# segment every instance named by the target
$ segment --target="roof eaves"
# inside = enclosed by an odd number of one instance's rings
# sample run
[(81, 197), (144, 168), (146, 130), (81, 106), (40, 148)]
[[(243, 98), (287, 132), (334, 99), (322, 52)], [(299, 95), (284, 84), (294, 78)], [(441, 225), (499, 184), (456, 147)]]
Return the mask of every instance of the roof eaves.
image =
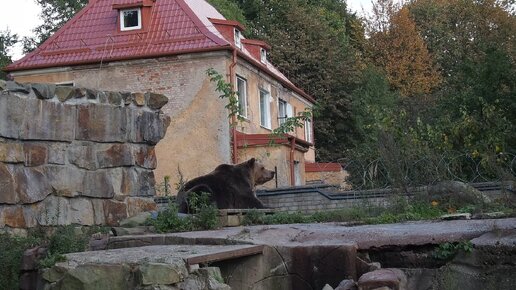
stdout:
[[(171, 56), (183, 54), (207, 52), (225, 50), (231, 50), (231, 45), (227, 44), (224, 46), (213, 47), (207, 48), (201, 48), (179, 51), (173, 52), (175, 53), (166, 52), (150, 54), (143, 53), (141, 54), (136, 54), (129, 56), (116, 57), (104, 60), (104, 64), (105, 63), (116, 61), (120, 61), (140, 59), (146, 59), (151, 58)], [(77, 61), (65, 62), (52, 65), (46, 64), (36, 65), (19, 68), (10, 69), (9, 72), (22, 71), (32, 69), (37, 69), (58, 67), (79, 65), (96, 64), (101, 62), (97, 60), (81, 60)]]

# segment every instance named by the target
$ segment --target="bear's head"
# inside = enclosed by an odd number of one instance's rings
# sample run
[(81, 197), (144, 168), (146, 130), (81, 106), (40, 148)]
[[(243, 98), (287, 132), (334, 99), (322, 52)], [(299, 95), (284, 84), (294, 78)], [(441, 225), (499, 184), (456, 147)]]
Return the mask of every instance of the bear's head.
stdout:
[(254, 185), (260, 185), (265, 183), (269, 181), (274, 178), (275, 172), (270, 170), (267, 170), (264, 166), (264, 165), (257, 161), (256, 160), (255, 158), (252, 158), (246, 162), (246, 164), (251, 170), (251, 174), (252, 178), (254, 181)]

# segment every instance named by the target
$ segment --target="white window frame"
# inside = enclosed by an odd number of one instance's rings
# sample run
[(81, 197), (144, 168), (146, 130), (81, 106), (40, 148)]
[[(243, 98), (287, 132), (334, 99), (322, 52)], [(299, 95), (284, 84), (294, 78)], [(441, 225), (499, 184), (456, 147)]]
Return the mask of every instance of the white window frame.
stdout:
[[(141, 8), (131, 8), (129, 9), (121, 9), (119, 13), (120, 23), (120, 30), (122, 31), (126, 31), (137, 30), (142, 28), (142, 19)], [(138, 19), (138, 24), (137, 26), (125, 27), (124, 22), (124, 16), (125, 18), (124, 12), (129, 12), (132, 11), (137, 11)]]
[(270, 104), (270, 92), (264, 89), (260, 89), (259, 92), (259, 103), (260, 121), (260, 125), (265, 128), (271, 130), (271, 125)]
[(306, 121), (305, 119), (305, 125), (304, 123), (305, 129), (305, 141), (310, 142), (308, 143), (313, 143), (313, 134), (312, 125), (312, 121), (311, 119), (307, 119)]
[[(238, 113), (241, 117), (247, 118), (248, 114), (247, 105), (248, 104), (247, 97), (247, 81), (246, 79), (242, 77), (237, 75), (236, 78), (238, 101), (239, 110)], [(242, 88), (243, 93), (242, 95), (240, 94), (241, 90)]]
[(260, 48), (260, 59), (262, 63), (266, 64), (267, 62), (267, 52), (264, 48)]
[(241, 31), (235, 28), (234, 30), (234, 34), (235, 46), (239, 48), (240, 49), (242, 49), (242, 35)]
[(284, 100), (280, 98), (278, 100), (278, 123), (280, 126), (286, 122), (286, 118), (288, 118), (287, 107), (288, 103)]

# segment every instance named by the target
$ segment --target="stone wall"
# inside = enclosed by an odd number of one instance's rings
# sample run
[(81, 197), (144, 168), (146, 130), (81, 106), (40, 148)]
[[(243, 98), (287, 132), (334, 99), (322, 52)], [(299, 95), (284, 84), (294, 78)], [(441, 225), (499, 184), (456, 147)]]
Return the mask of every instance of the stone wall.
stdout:
[(85, 225), (114, 225), (120, 220), (146, 210), (154, 209), (155, 182), (153, 171), (157, 165), (154, 146), (163, 138), (170, 120), (160, 110), (167, 102), (167, 97), (158, 94), (97, 91), (83, 88), (69, 87), (58, 87), (48, 84), (19, 84), (15, 82), (1, 82), (0, 87), (0, 228), (29, 228), (38, 225), (72, 224)]
[(205, 70), (212, 68), (225, 75), (231, 56), (227, 51), (220, 51), (173, 56), (151, 59), (109, 62), (101, 65), (84, 65), (18, 72), (11, 73), (16, 81), (24, 83), (72, 83), (77, 86), (112, 91), (151, 92), (162, 94), (168, 97), (169, 101), (161, 110), (172, 119), (164, 137), (155, 148), (159, 162), (155, 172), (156, 182), (161, 183), (165, 176), (169, 176), (173, 192), (175, 192), (175, 184), (179, 183), (178, 169), (180, 169), (185, 178), (189, 180), (212, 171), (218, 164), (231, 162), (230, 130), (225, 100), (219, 98), (214, 83), (209, 80)]

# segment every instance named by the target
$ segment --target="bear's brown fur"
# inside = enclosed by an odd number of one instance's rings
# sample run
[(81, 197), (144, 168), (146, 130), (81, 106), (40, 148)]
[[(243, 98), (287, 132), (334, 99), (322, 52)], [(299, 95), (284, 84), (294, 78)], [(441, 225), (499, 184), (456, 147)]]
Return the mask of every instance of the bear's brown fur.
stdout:
[(254, 190), (255, 186), (262, 184), (274, 178), (274, 171), (268, 170), (253, 158), (245, 162), (235, 165), (222, 164), (209, 174), (195, 178), (185, 184), (182, 190), (180, 190), (177, 196), (177, 201), (180, 213), (189, 213), (188, 198), (189, 194), (196, 192), (205, 192), (210, 193), (211, 201), (220, 209), (264, 208), (264, 206), (256, 196)]

